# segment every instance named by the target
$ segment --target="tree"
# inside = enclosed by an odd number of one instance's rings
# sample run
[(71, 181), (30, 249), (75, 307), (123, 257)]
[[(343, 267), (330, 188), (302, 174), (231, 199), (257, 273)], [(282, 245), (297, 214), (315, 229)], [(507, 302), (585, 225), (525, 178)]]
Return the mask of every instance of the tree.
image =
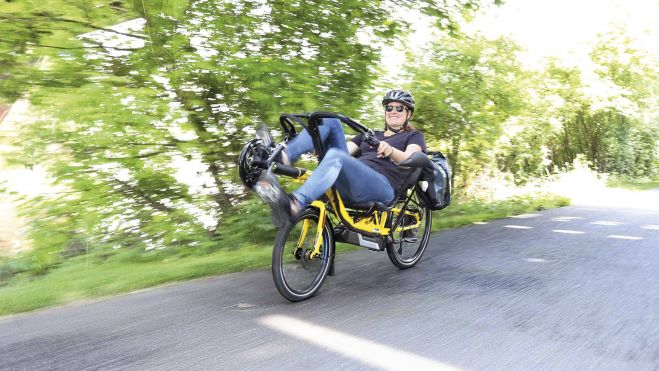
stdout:
[(454, 182), (457, 176), (461, 185), (467, 184), (470, 178), (493, 163), (494, 155), (494, 145), (503, 132), (504, 123), (521, 109), (524, 91), (522, 85), (524, 75), (515, 56), (518, 46), (506, 39), (489, 40), (481, 36), (465, 37), (459, 38), (442, 38), (434, 42), (429, 52), (429, 58), (425, 63), (411, 68), (419, 110), (415, 114), (417, 123), (431, 139), (438, 139), (445, 148), (453, 170)]
[(553, 86), (553, 91), (565, 104), (556, 111), (561, 123), (560, 129), (549, 140), (553, 163), (558, 166), (571, 162), (580, 154), (585, 155), (587, 160), (600, 172), (610, 172), (634, 176), (652, 176), (656, 174), (658, 125), (657, 106), (657, 89), (659, 81), (656, 71), (657, 62), (650, 55), (631, 48), (631, 41), (621, 33), (604, 35), (590, 54), (596, 65), (594, 76), (585, 76), (577, 70), (558, 67), (554, 65), (549, 67), (545, 84)]

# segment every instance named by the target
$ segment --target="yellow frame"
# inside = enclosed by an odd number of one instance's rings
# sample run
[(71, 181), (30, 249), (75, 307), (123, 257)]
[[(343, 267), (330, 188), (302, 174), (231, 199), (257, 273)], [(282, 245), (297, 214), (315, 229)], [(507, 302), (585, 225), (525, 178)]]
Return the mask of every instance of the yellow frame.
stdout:
[[(381, 212), (375, 212), (368, 218), (356, 220), (349, 214), (339, 194), (336, 192), (336, 199), (334, 193), (331, 189), (326, 192), (327, 196), (334, 212), (340, 214), (336, 216), (348, 223), (352, 228), (372, 234), (375, 233), (386, 237), (390, 232), (390, 228), (385, 227), (389, 213)], [(310, 254), (312, 259), (320, 255), (320, 250), (323, 240), (322, 234), (324, 225), (327, 217), (327, 211), (326, 204), (320, 201), (313, 201), (310, 206), (319, 209), (319, 215), (318, 226), (315, 237), (314, 251)], [(414, 224), (401, 227), (399, 226), (397, 230), (405, 230), (418, 228), (421, 222), (418, 213), (413, 213), (408, 211), (404, 211), (406, 215), (412, 216), (416, 219)], [(302, 227), (302, 232), (299, 237), (296, 249), (303, 244), (309, 231), (309, 221), (305, 220)], [(300, 177), (293, 179), (297, 183), (303, 183), (312, 173), (308, 171)], [(393, 215), (397, 215), (403, 210), (396, 208), (392, 208)]]

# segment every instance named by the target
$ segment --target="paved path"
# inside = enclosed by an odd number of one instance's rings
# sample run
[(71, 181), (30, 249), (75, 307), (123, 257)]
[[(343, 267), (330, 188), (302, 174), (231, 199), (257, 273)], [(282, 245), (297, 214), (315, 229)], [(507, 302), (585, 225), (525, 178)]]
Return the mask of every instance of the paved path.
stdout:
[(71, 305), (30, 314), (0, 319), (0, 370), (156, 369), (255, 369), (322, 370), (351, 369), (598, 370), (659, 370), (659, 212), (651, 208), (635, 209), (574, 206), (440, 232), (432, 236), (430, 249), (416, 268), (404, 271), (396, 270), (384, 253), (359, 251), (337, 257), (337, 275), (329, 278), (317, 297), (295, 305), (279, 297), (268, 270), (245, 272), (152, 289), (92, 303)]

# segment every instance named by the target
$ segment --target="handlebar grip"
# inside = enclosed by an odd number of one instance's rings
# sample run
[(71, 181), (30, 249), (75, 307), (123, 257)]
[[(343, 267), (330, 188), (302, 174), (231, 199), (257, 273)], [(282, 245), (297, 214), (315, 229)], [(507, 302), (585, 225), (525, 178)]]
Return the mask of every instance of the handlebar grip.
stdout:
[(378, 147), (380, 143), (380, 141), (376, 138), (374, 133), (370, 131), (365, 133), (364, 134), (364, 140), (370, 145), (374, 147)]
[(283, 165), (285, 164), (275, 163), (272, 170), (276, 174), (288, 176), (293, 178), (297, 178), (301, 176), (306, 173), (307, 169), (291, 166)]

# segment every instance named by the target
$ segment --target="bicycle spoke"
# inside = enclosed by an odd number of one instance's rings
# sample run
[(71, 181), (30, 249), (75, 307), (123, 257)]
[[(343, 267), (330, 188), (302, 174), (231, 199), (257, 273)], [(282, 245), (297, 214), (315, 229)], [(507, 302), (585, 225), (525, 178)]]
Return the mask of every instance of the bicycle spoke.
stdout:
[(318, 289), (327, 275), (331, 258), (330, 249), (331, 238), (328, 234), (328, 229), (324, 232), (319, 254), (314, 257), (314, 251), (316, 247), (316, 234), (319, 228), (317, 212), (308, 211), (304, 213), (297, 222), (288, 229), (280, 230), (273, 254), (273, 274), (278, 290), (289, 300), (302, 300), (314, 294)]
[(390, 260), (397, 266), (403, 269), (411, 267), (419, 260), (427, 245), (432, 221), (432, 215), (429, 210), (421, 205), (414, 196), (405, 209), (400, 212), (408, 212), (402, 219), (401, 224), (393, 233), (393, 244), (387, 250)]

